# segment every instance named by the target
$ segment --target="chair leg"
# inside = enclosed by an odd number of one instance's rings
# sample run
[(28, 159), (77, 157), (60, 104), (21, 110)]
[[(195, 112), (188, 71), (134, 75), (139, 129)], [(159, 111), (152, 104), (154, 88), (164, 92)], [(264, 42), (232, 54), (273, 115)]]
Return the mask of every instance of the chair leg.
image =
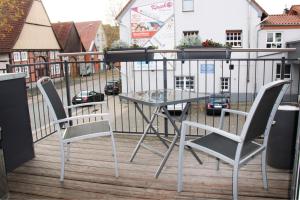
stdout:
[(233, 200), (237, 200), (238, 198), (238, 177), (239, 169), (238, 164), (234, 164), (233, 173), (233, 181), (232, 185), (233, 183), (232, 187), (234, 188), (232, 188), (233, 194)]
[(65, 161), (65, 155), (64, 144), (62, 143), (60, 144), (61, 158), (61, 166), (60, 181), (63, 182), (64, 180), (64, 175)]
[(264, 189), (268, 190), (268, 182), (267, 175), (266, 156), (266, 151), (265, 149), (262, 153), (262, 158), (261, 156), (262, 160), (261, 161), (262, 165), (261, 168), (262, 166), (262, 171), (263, 181)]
[(66, 160), (69, 161), (70, 157), (70, 143), (67, 143), (67, 147)]
[(178, 164), (178, 175), (177, 179), (178, 179), (177, 191), (180, 192), (183, 190), (183, 171), (184, 155), (184, 141), (180, 141), (179, 151)]
[(114, 161), (115, 167), (115, 176), (118, 177), (119, 177), (118, 164), (117, 159), (117, 155), (115, 142), (114, 137), (112, 131), (111, 133), (112, 146), (113, 150)]

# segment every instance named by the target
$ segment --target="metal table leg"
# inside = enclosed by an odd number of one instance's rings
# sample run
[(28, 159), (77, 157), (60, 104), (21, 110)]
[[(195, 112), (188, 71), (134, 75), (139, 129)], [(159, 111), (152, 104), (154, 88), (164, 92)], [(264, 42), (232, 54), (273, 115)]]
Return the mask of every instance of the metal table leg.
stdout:
[[(171, 123), (175, 130), (175, 135), (169, 148), (165, 155), (165, 156), (161, 162), (159, 167), (155, 175), (156, 179), (159, 176), (165, 164), (169, 157), (171, 152), (176, 144), (178, 138), (179, 138), (181, 126), (180, 129), (177, 126), (174, 119), (172, 117), (167, 109), (168, 108), (163, 107), (164, 112)], [(186, 114), (192, 103), (188, 102), (185, 107), (181, 114), (180, 119), (181, 122), (185, 120), (187, 116), (187, 114)], [(189, 149), (193, 155), (200, 164), (202, 164), (202, 162), (196, 154), (192, 149)]]
[[(136, 154), (145, 138), (147, 133), (150, 128), (151, 126), (152, 128), (152, 124), (156, 116), (155, 115), (155, 114), (152, 115), (150, 121), (149, 121), (143, 113), (141, 109), (137, 103), (135, 103), (135, 105), (140, 113), (141, 113), (143, 118), (148, 120), (146, 121), (149, 122), (145, 130), (144, 131), (144, 132), (137, 145), (134, 150), (130, 159), (130, 162), (132, 162)], [(156, 108), (155, 111), (156, 111), (160, 108)]]

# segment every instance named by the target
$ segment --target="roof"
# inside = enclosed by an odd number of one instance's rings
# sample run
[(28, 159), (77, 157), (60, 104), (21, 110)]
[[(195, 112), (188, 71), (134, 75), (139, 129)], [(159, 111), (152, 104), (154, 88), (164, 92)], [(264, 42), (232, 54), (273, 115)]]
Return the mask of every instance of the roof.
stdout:
[(69, 37), (70, 32), (73, 26), (75, 26), (74, 23), (75, 22), (64, 22), (60, 23), (53, 23), (52, 26), (53, 30), (60, 45), (62, 49), (65, 49), (65, 46)]
[[(119, 13), (116, 17), (115, 19), (118, 20), (119, 16), (120, 18), (122, 14), (123, 15), (124, 12), (133, 4), (135, 0), (128, 0), (128, 2), (126, 4)], [(251, 1), (259, 10), (266, 15), (268, 15), (268, 14), (255, 0), (251, 0)]]
[(300, 15), (300, 5), (292, 5), (288, 13), (288, 14), (299, 15)]
[[(14, 7), (16, 7), (13, 9), (10, 7), (6, 7), (6, 6), (2, 4), (1, 5), (6, 8), (2, 9), (1, 7), (1, 15), (6, 16), (8, 21), (7, 22), (10, 26), (10, 30), (6, 30), (5, 28), (0, 29), (0, 53), (10, 53), (15, 44), (18, 39), (24, 25), (25, 21), (32, 6), (33, 2), (33, 0), (23, 0), (21, 1), (11, 1), (11, 3), (15, 3)], [(22, 11), (21, 16), (14, 20), (11, 16), (15, 15), (15, 8), (21, 9), (20, 10)]]
[(300, 25), (300, 16), (298, 15), (280, 14), (278, 15), (269, 15), (262, 23), (262, 25), (267, 26), (287, 25)]
[(82, 44), (83, 42), (84, 47), (87, 51), (91, 49), (90, 48), (96, 37), (97, 32), (100, 25), (102, 24), (101, 21), (88, 21), (86, 22), (79, 22), (75, 23), (75, 25), (80, 36), (81, 40)]

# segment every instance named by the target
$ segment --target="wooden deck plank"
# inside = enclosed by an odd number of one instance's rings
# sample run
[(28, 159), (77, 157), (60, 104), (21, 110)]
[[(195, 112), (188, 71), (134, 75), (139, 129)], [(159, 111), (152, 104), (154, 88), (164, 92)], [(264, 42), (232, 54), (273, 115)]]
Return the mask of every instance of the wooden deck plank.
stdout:
[[(184, 176), (184, 191), (180, 193), (176, 193), (177, 175), (177, 157), (178, 147), (173, 151), (161, 175), (158, 179), (154, 179), (154, 174), (160, 162), (160, 158), (143, 149), (138, 154), (135, 160), (131, 164), (128, 160), (140, 136), (117, 135), (117, 145), (119, 158), (120, 178), (114, 178), (114, 168), (110, 142), (110, 138), (102, 138), (98, 140), (85, 140), (71, 145), (71, 160), (67, 162), (65, 170), (65, 180), (63, 184), (59, 183), (60, 164), (59, 147), (56, 135), (55, 134), (35, 145), (36, 157), (35, 159), (26, 163), (13, 172), (9, 174), (9, 186), (12, 193), (11, 197), (21, 198), (24, 193), (24, 199), (37, 199), (41, 198), (56, 199), (141, 199), (232, 199), (231, 192), (232, 168), (226, 164), (222, 163), (219, 171), (216, 171), (216, 161), (206, 155), (199, 153), (199, 157), (204, 161), (204, 165), (199, 165), (191, 155), (190, 153), (186, 152)], [(260, 168), (260, 156), (241, 169), (239, 179), (239, 195), (240, 199), (285, 199), (289, 198), (290, 172), (286, 170), (280, 170), (269, 167), (268, 169), (269, 185), (270, 187), (268, 191), (263, 190)], [(159, 149), (165, 149), (155, 137), (149, 137), (147, 142)]]

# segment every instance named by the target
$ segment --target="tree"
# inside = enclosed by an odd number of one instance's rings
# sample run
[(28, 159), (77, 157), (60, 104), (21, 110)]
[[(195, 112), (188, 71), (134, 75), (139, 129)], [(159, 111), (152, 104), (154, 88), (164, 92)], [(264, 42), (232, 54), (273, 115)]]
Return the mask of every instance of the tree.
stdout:
[(13, 31), (13, 27), (11, 24), (12, 21), (17, 21), (23, 17), (24, 15), (24, 13), (23, 6), (25, 2), (24, 1), (16, 0), (0, 0), (0, 37), (5, 37), (6, 34), (12, 31)]
[(117, 26), (113, 26), (109, 24), (105, 24), (107, 25), (103, 25), (104, 30), (106, 35), (107, 43), (107, 47), (111, 47), (112, 42), (116, 40), (119, 40), (119, 27)]

